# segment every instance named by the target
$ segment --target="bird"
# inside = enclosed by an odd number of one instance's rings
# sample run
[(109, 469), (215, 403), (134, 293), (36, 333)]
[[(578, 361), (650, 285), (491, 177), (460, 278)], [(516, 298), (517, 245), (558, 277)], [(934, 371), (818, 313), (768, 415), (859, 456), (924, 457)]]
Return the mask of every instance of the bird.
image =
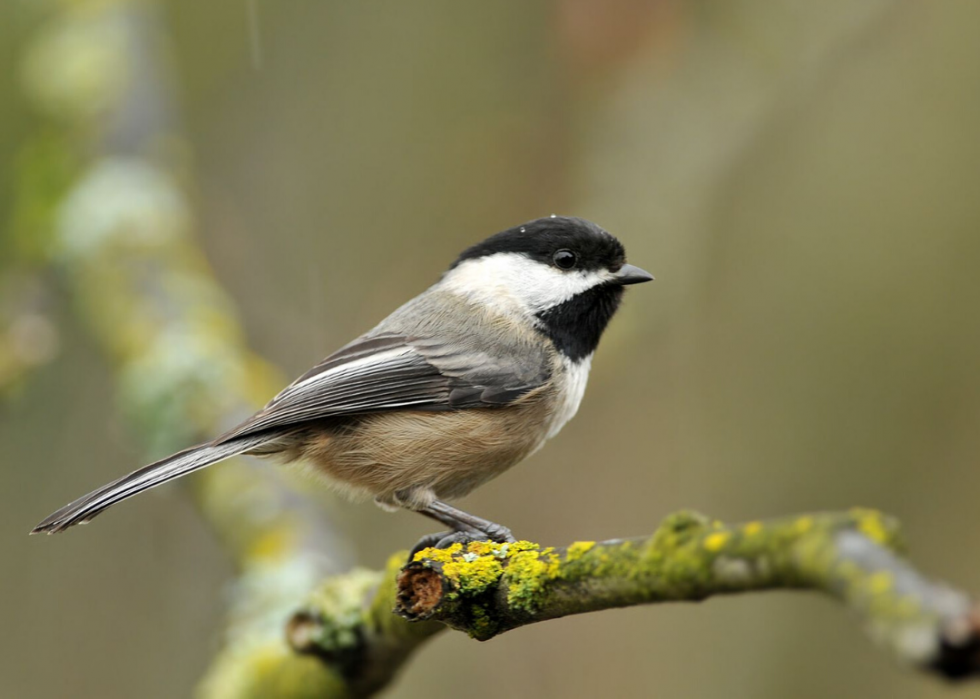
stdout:
[(478, 540), (514, 542), (509, 528), (461, 510), (446, 502), (464, 496), (533, 454), (574, 416), (583, 397), (593, 357), (604, 330), (620, 305), (625, 286), (654, 280), (651, 274), (627, 262), (624, 247), (615, 236), (586, 219), (551, 215), (499, 232), (464, 250), (435, 284), (391, 313), (375, 327), (322, 360), (276, 395), (265, 407), (219, 437), (146, 465), (77, 499), (45, 518), (30, 532), (54, 534), (90, 521), (114, 503), (242, 453), (306, 464), (347, 495), (371, 498), (385, 510), (407, 509), (421, 513), (449, 529), (423, 537), (412, 551)]

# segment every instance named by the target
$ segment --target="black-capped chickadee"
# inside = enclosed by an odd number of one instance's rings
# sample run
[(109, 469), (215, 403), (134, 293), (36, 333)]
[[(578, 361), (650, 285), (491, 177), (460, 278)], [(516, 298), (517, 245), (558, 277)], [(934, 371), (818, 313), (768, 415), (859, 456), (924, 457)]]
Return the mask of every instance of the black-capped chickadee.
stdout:
[(464, 251), (437, 283), (392, 313), (376, 327), (323, 360), (279, 393), (267, 406), (224, 435), (141, 468), (74, 501), (46, 518), (31, 533), (55, 533), (88, 521), (112, 505), (148, 489), (239, 454), (276, 455), (287, 461), (305, 461), (350, 493), (372, 496), (381, 507), (413, 509), (448, 526), (452, 531), (424, 538), (415, 548), (476, 539), (514, 541), (509, 529), (449, 506), (444, 500), (463, 496), (534, 453), (574, 415), (584, 394), (593, 353), (623, 294), (623, 286), (653, 280), (649, 273), (626, 263), (622, 243), (600, 227), (583, 219), (551, 216), (498, 233)]

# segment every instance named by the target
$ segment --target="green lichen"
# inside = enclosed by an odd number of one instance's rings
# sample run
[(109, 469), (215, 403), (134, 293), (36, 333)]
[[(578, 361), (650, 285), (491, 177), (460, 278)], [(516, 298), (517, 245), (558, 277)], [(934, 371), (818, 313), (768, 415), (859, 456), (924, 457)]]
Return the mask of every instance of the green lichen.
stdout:
[(470, 636), (477, 640), (487, 640), (493, 637), (497, 633), (499, 626), (493, 617), (483, 605), (477, 604), (473, 604), (470, 610), (471, 615), (469, 627), (467, 631)]
[(317, 657), (293, 653), (278, 637), (256, 640), (254, 636), (249, 636), (248, 640), (233, 648), (226, 649), (217, 655), (195, 696), (204, 699), (240, 699), (244, 697), (288, 697), (292, 699), (307, 699), (349, 696), (348, 686), (341, 674), (328, 667)]
[(666, 555), (677, 551), (680, 547), (703, 534), (709, 527), (709, 520), (701, 514), (690, 511), (683, 511), (667, 516), (654, 533), (647, 547), (648, 560), (654, 561), (663, 559)]
[(566, 579), (573, 580), (579, 580), (588, 575), (593, 575), (603, 577), (621, 577), (626, 580), (635, 577), (640, 571), (641, 552), (630, 540), (618, 544), (603, 546), (598, 546), (583, 556), (580, 561), (588, 566), (585, 570), (577, 570), (574, 562), (568, 566)]
[(307, 607), (320, 622), (313, 631), (312, 641), (324, 652), (334, 654), (355, 648), (358, 643), (358, 629), (363, 621), (363, 604), (370, 591), (379, 585), (382, 575), (375, 571), (357, 568), (345, 575), (330, 578), (310, 596)]
[(561, 558), (550, 548), (542, 552), (530, 551), (521, 552), (512, 556), (504, 574), (504, 579), (507, 585), (507, 601), (512, 609), (532, 613), (538, 602), (538, 598), (550, 580), (557, 578), (561, 571)]

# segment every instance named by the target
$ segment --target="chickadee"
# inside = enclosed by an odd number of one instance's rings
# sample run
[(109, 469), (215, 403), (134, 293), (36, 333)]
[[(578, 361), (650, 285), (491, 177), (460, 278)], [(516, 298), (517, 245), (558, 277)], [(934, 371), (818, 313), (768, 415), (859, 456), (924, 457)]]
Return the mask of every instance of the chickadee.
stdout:
[(509, 529), (452, 507), (443, 500), (461, 497), (534, 453), (575, 414), (584, 393), (593, 353), (623, 294), (623, 286), (653, 280), (651, 274), (625, 262), (623, 244), (596, 224), (577, 218), (551, 216), (500, 232), (465, 250), (436, 284), (392, 313), (376, 327), (334, 353), (285, 388), (267, 406), (224, 435), (141, 468), (70, 503), (39, 523), (32, 533), (55, 533), (90, 520), (107, 508), (138, 493), (236, 455), (278, 456), (286, 461), (306, 461), (350, 493), (372, 496), (385, 509), (408, 508), (440, 522), (452, 531), (425, 537), (415, 549), (478, 539), (514, 541)]

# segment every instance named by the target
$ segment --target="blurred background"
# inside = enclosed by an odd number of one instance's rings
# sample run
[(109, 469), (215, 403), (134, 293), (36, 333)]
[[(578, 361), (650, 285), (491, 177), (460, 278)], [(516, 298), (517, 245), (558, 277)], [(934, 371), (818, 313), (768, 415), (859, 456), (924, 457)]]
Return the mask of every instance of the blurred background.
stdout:
[[(0, 4), (0, 614), (0, 695), (7, 697), (177, 697), (190, 695), (218, 647), (233, 563), (180, 484), (123, 504), (90, 527), (53, 538), (27, 538), (26, 531), (54, 508), (159, 454), (148, 425), (129, 414), (125, 376), (93, 332), (103, 316), (86, 289), (102, 277), (72, 268), (104, 206), (125, 208), (149, 237), (170, 227), (203, 252), (254, 350), (288, 378), (355, 336), (432, 282), (463, 247), (506, 227), (553, 212), (590, 218), (622, 238), (632, 261), (656, 274), (656, 284), (633, 288), (600, 347), (580, 415), (547, 449), (465, 500), (466, 509), (509, 525), (519, 537), (552, 544), (650, 533), (664, 514), (687, 507), (733, 521), (857, 505), (880, 508), (901, 518), (912, 557), (928, 573), (980, 592), (980, 316), (980, 4), (968, 0), (928, 3), (900, 0), (805, 2), (639, 0), (413, 4), (163, 0), (157, 2), (13, 0)], [(525, 697), (650, 696), (706, 698), (941, 697), (957, 690), (892, 665), (838, 606), (815, 594), (777, 593), (606, 612), (535, 625), (481, 645), (457, 633), (441, 634), (412, 661), (390, 694), (401, 697)], [(336, 558), (374, 568), (431, 528), (423, 518), (323, 497), (332, 522), (349, 539)], [(89, 169), (120, 153), (169, 173), (167, 186), (129, 169), (92, 183)], [(183, 345), (176, 341), (157, 350), (179, 365)]]

